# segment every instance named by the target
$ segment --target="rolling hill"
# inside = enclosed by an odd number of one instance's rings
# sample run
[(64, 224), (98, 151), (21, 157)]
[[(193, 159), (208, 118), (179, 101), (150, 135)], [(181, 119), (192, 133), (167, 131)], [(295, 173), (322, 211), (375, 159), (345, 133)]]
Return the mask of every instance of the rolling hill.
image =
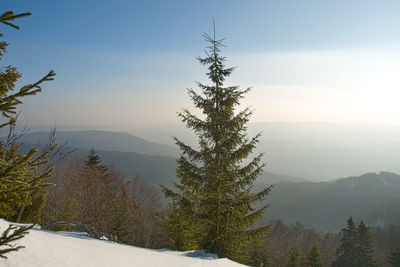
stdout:
[[(102, 131), (64, 131), (56, 133), (56, 139), (57, 143), (62, 144), (66, 143), (65, 150), (70, 151), (75, 150), (71, 156), (85, 157), (93, 146), (105, 165), (112, 165), (126, 177), (131, 177), (138, 175), (149, 183), (158, 185), (161, 184), (171, 186), (176, 179), (176, 161), (179, 151), (175, 148), (169, 146), (148, 141), (142, 138), (129, 134), (116, 132)], [(263, 184), (274, 184), (282, 182), (297, 181), (295, 182), (307, 180), (306, 178), (283, 175), (268, 172), (264, 172), (257, 181)], [(49, 132), (33, 132), (23, 136), (22, 141), (26, 150), (36, 144), (44, 145), (48, 142)]]
[[(159, 156), (177, 157), (178, 152), (177, 148), (170, 146), (148, 141), (144, 139), (128, 133), (104, 131), (92, 130), (86, 131), (56, 131), (56, 141), (60, 144), (67, 143), (69, 147), (74, 147), (82, 149), (91, 149), (93, 146), (96, 150), (130, 152), (135, 152), (141, 154)], [(25, 143), (36, 144), (36, 143), (45, 144), (48, 142), (49, 134), (48, 132), (34, 132), (26, 134), (22, 137), (21, 141)]]
[(368, 173), (360, 176), (344, 178), (331, 182), (294, 182), (280, 183), (275, 186), (269, 196), (268, 200), (270, 207), (267, 212), (267, 219), (281, 219), (286, 223), (293, 223), (298, 222), (321, 231), (334, 230), (339, 230), (345, 223), (346, 219), (350, 216), (364, 220), (371, 225), (384, 226), (390, 224), (400, 224), (400, 209), (397, 204), (400, 203), (400, 175), (386, 172)]

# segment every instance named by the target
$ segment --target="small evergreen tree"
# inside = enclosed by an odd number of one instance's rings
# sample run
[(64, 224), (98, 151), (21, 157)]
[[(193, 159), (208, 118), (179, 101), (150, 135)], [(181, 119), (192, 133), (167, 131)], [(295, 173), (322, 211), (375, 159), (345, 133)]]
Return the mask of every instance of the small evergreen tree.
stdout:
[(272, 266), (271, 261), (270, 263), (270, 258), (268, 253), (256, 253), (258, 254), (254, 254), (251, 256), (251, 260), (250, 262), (251, 266), (260, 267), (268, 267)]
[[(44, 198), (35, 199), (44, 187), (49, 186), (43, 180), (50, 177), (53, 169), (41, 170), (38, 168), (47, 162), (47, 156), (54, 147), (45, 152), (41, 155), (37, 156), (37, 149), (33, 148), (26, 154), (19, 153), (17, 145), (14, 140), (9, 139), (6, 141), (0, 140), (0, 217), (13, 219), (13, 216), (17, 216), (19, 220), (24, 214), (25, 208), (30, 208), (30, 213), (33, 219), (37, 219), (40, 212), (43, 206)], [(41, 85), (43, 82), (53, 80), (55, 73), (51, 71), (41, 79), (35, 83), (24, 86), (16, 92), (14, 92), (17, 80), (22, 76), (15, 67), (11, 66), (0, 67), (0, 117), (2, 120), (0, 124), (0, 129), (7, 127), (14, 128), (16, 121), (16, 110), (18, 105), (22, 103), (22, 98), (27, 96), (34, 95), (41, 92)], [(27, 232), (28, 228), (11, 226), (3, 232), (0, 241), (0, 255), (3, 259), (6, 253), (17, 250), (22, 247), (14, 247), (10, 243), (23, 237)], [(31, 15), (31, 13), (16, 14), (12, 11), (4, 12), (0, 17), (0, 23), (19, 29), (19, 27), (13, 23), (16, 19)], [(8, 43), (0, 41), (0, 61), (5, 54)], [(35, 201), (39, 205), (32, 206)], [(0, 32), (0, 37), (4, 36)]]
[(162, 228), (162, 233), (166, 239), (167, 246), (175, 250), (187, 251), (188, 250), (195, 250), (200, 248), (199, 242), (201, 238), (201, 234), (199, 230), (201, 226), (197, 224), (199, 223), (195, 220), (191, 204), (184, 198), (179, 198), (175, 196), (171, 205), (170, 203), (167, 213), (161, 222)]
[(265, 243), (263, 243), (262, 246), (257, 247), (253, 248), (253, 250), (251, 253), (251, 260), (247, 263), (251, 266), (260, 267), (268, 267), (272, 266), (272, 265), (269, 252), (267, 247)]
[(294, 246), (290, 248), (288, 252), (288, 257), (286, 267), (300, 267), (300, 255), (298, 249)]
[(358, 266), (357, 263), (357, 228), (351, 216), (347, 221), (347, 227), (342, 229), (342, 236), (340, 244), (336, 251), (336, 258), (332, 265), (334, 267), (354, 267)]
[(92, 147), (89, 153), (85, 162), (87, 166), (95, 166), (99, 165), (101, 161), (100, 157), (95, 151), (93, 147)]
[(369, 229), (362, 220), (361, 220), (358, 227), (357, 236), (358, 237), (357, 244), (357, 251), (358, 249), (357, 258), (357, 262), (358, 266), (369, 267), (373, 267), (377, 266), (374, 259), (373, 243)]
[(307, 253), (304, 267), (322, 267), (325, 265), (323, 265), (321, 253), (317, 245), (315, 244), (314, 244), (310, 251)]
[(124, 243), (128, 243), (130, 236), (129, 225), (130, 223), (128, 215), (128, 208), (129, 210), (127, 191), (125, 186), (121, 186), (121, 192), (114, 198), (113, 203), (112, 210), (110, 215), (111, 215), (110, 231), (109, 232), (111, 237), (116, 241)]
[(203, 94), (196, 93), (193, 89), (189, 89), (189, 95), (195, 106), (203, 112), (205, 119), (200, 118), (192, 114), (186, 109), (178, 115), (189, 129), (193, 129), (199, 139), (199, 149), (195, 149), (175, 138), (176, 143), (182, 151), (182, 155), (178, 160), (177, 175), (180, 182), (175, 184), (177, 192), (162, 187), (166, 197), (172, 198), (172, 209), (167, 220), (170, 228), (166, 230), (168, 236), (180, 241), (175, 243), (189, 244), (217, 254), (221, 257), (227, 257), (233, 260), (244, 262), (249, 260), (249, 244), (259, 242), (270, 229), (270, 225), (255, 229), (254, 224), (259, 220), (266, 209), (267, 204), (255, 211), (254, 206), (257, 201), (262, 201), (269, 192), (271, 187), (265, 188), (262, 192), (254, 193), (251, 189), (253, 182), (262, 171), (264, 164), (260, 163), (263, 154), (256, 156), (245, 165), (243, 161), (251, 155), (258, 142), (259, 134), (252, 138), (247, 139), (246, 126), (253, 111), (248, 108), (236, 114), (235, 109), (249, 89), (241, 91), (238, 86), (224, 86), (224, 82), (234, 69), (225, 67), (225, 57), (220, 56), (220, 49), (223, 45), (221, 40), (216, 40), (214, 28), (214, 37), (204, 34), (206, 41), (210, 43), (205, 58), (198, 58), (200, 64), (208, 66), (207, 76), (211, 81), (211, 85), (197, 83)]
[(101, 159), (99, 155), (96, 152), (92, 146), (91, 150), (90, 150), (86, 160), (85, 163), (88, 168), (92, 168), (102, 171), (100, 172), (105, 172), (107, 171), (107, 167), (103, 165), (99, 164), (101, 163)]
[(395, 247), (395, 248), (391, 253), (388, 260), (390, 264), (394, 267), (400, 267), (400, 245), (399, 245)]

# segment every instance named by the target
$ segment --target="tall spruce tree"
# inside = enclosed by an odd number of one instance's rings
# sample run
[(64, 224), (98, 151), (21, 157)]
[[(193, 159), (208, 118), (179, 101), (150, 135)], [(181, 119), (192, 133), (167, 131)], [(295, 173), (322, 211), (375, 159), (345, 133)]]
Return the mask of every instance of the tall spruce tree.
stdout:
[(367, 267), (373, 267), (377, 266), (375, 262), (373, 248), (373, 243), (369, 229), (362, 220), (361, 220), (357, 228), (351, 216), (347, 222), (347, 227), (342, 230), (342, 235), (341, 243), (336, 252), (336, 259), (331, 266), (335, 267), (337, 266), (350, 267), (354, 267), (358, 266)]
[[(54, 147), (38, 156), (36, 148), (32, 148), (27, 154), (19, 153), (17, 143), (12, 139), (0, 140), (0, 218), (13, 219), (17, 214), (19, 218), (23, 217), (25, 211), (29, 210), (31, 217), (37, 219), (42, 209), (41, 201), (44, 201), (44, 197), (35, 202), (35, 196), (39, 195), (43, 188), (49, 185), (43, 182), (43, 180), (50, 177), (53, 169), (48, 169), (42, 170), (38, 168), (47, 162), (47, 156)], [(14, 66), (4, 66), (0, 68), (0, 130), (9, 127), (14, 128), (16, 121), (16, 110), (18, 105), (22, 103), (22, 98), (27, 96), (34, 95), (41, 92), (41, 83), (52, 80), (55, 74), (52, 70), (45, 76), (35, 83), (24, 86), (15, 92), (16, 82), (22, 76)], [(18, 249), (22, 247), (15, 247), (10, 243), (23, 237), (28, 228), (24, 227), (11, 226), (3, 232), (0, 238), (0, 257), (5, 258), (5, 254)], [(28, 16), (32, 13), (16, 14), (12, 11), (4, 12), (0, 17), (0, 23), (18, 29), (20, 28), (13, 22), (19, 18)], [(5, 41), (0, 41), (0, 61), (5, 53), (8, 45)], [(0, 32), (0, 37), (4, 36)], [(39, 204), (34, 206), (33, 203)]]
[(358, 266), (357, 263), (357, 228), (351, 216), (347, 221), (347, 227), (342, 229), (342, 236), (340, 244), (336, 251), (336, 260), (332, 263), (332, 267), (354, 267)]
[(226, 58), (220, 55), (220, 48), (224, 46), (221, 40), (216, 40), (214, 27), (214, 37), (204, 34), (204, 38), (210, 44), (204, 58), (197, 58), (201, 65), (209, 66), (207, 75), (211, 82), (210, 86), (199, 82), (197, 84), (203, 93), (197, 93), (192, 88), (188, 90), (189, 95), (195, 106), (203, 112), (204, 118), (198, 117), (185, 109), (178, 115), (188, 128), (192, 129), (198, 137), (199, 146), (197, 150), (174, 138), (182, 153), (178, 160), (177, 175), (180, 181), (175, 184), (177, 192), (163, 187), (164, 194), (172, 200), (171, 211), (167, 220), (167, 237), (172, 238), (172, 244), (202, 248), (221, 256), (242, 262), (248, 261), (249, 244), (260, 241), (270, 228), (270, 225), (255, 229), (254, 224), (259, 220), (266, 209), (267, 205), (255, 210), (254, 204), (265, 199), (272, 187), (269, 187), (255, 194), (251, 190), (253, 182), (262, 171), (264, 163), (261, 163), (262, 154), (256, 156), (248, 162), (244, 162), (252, 153), (258, 142), (259, 134), (252, 138), (247, 137), (246, 126), (252, 113), (249, 107), (237, 113), (235, 108), (239, 105), (240, 101), (250, 89), (240, 90), (238, 86), (224, 86), (224, 82), (234, 69), (225, 67)]
[(394, 248), (389, 257), (389, 263), (394, 267), (400, 267), (400, 245), (399, 245)]
[(374, 258), (373, 243), (372, 238), (368, 228), (362, 220), (361, 220), (358, 227), (357, 234), (357, 262), (358, 266), (367, 267), (373, 267), (377, 266)]

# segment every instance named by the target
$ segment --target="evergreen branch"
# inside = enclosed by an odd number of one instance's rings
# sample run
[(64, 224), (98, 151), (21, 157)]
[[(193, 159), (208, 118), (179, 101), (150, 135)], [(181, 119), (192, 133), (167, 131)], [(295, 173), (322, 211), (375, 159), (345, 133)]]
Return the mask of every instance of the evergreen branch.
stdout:
[(259, 141), (258, 139), (262, 135), (259, 133), (248, 142), (244, 144), (239, 148), (232, 153), (231, 156), (233, 160), (239, 160), (247, 157), (254, 149)]
[(176, 193), (170, 189), (169, 189), (166, 187), (160, 184), (161, 189), (164, 193), (166, 197), (166, 198), (170, 198), (175, 199), (177, 197), (181, 198), (181, 196), (177, 193)]
[(238, 170), (237, 173), (239, 178), (238, 181), (236, 181), (234, 185), (244, 189), (245, 188), (250, 184), (263, 172), (263, 168), (265, 167), (265, 163), (261, 164), (263, 165), (258, 165), (259, 163), (258, 157), (250, 163), (246, 166)]
[(178, 113), (178, 116), (182, 118), (182, 121), (186, 124), (188, 128), (192, 128), (196, 133), (203, 131), (207, 129), (207, 123), (200, 119), (194, 115), (193, 115), (186, 109), (185, 109), (180, 113)]
[[(3, 13), (0, 17), (0, 23), (10, 26), (18, 30), (19, 28), (20, 30), (19, 26), (16, 25), (10, 22), (10, 21), (14, 21), (15, 19), (24, 17), (32, 15), (32, 13), (28, 12), (29, 13), (14, 14), (14, 11), (10, 11)], [(0, 37), (4, 36), (1, 33), (0, 32)]]
[(19, 99), (26, 96), (34, 95), (41, 91), (42, 90), (41, 85), (43, 82), (54, 80), (55, 72), (51, 70), (50, 72), (41, 79), (33, 84), (30, 84), (23, 87), (16, 93), (10, 95), (3, 98), (1, 102), (0, 109), (5, 117), (10, 118), (9, 122), (8, 122), (2, 125), (6, 126), (4, 125), (9, 125), (15, 123), (15, 119), (11, 117), (12, 115), (16, 114), (15, 109), (16, 109), (16, 105), (20, 104), (23, 102)]
[(268, 195), (272, 189), (274, 185), (270, 185), (270, 186), (259, 192), (255, 194), (251, 197), (252, 202), (254, 203), (258, 201), (262, 201), (266, 195)]
[[(18, 227), (14, 225), (10, 224), (8, 228), (3, 232), (0, 238), (0, 254), (0, 258), (7, 259), (6, 255), (5, 254), (13, 251), (17, 251), (22, 248), (24, 248), (24, 246), (17, 246), (10, 244), (10, 243), (18, 240), (24, 237), (33, 226), (34, 224), (28, 227), (22, 226)], [(2, 249), (1, 248), (3, 246), (9, 247), (8, 248)]]
[(264, 206), (257, 210), (252, 213), (248, 214), (243, 221), (244, 224), (250, 226), (256, 221), (258, 221), (262, 216), (265, 212), (269, 205), (264, 205)]
[(197, 151), (189, 146), (185, 144), (175, 137), (174, 136), (174, 140), (176, 144), (177, 145), (178, 145), (184, 155), (188, 155), (192, 160), (199, 161), (203, 158), (203, 156), (201, 152)]
[(196, 165), (190, 162), (185, 158), (181, 156), (177, 161), (178, 165), (178, 166), (176, 171), (179, 178), (180, 176), (182, 184), (183, 183), (192, 183), (196, 190), (200, 190), (201, 186), (202, 185), (204, 181), (204, 177), (202, 168), (197, 167)]
[(259, 228), (248, 230), (246, 233), (249, 239), (253, 239), (260, 236), (262, 237), (266, 234), (272, 229), (273, 225), (267, 225)]

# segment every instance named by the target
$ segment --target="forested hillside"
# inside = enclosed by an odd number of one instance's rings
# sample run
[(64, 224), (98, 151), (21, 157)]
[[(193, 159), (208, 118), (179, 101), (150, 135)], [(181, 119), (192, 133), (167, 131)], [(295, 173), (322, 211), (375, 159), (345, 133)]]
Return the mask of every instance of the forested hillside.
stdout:
[(355, 177), (344, 178), (331, 182), (325, 182), (315, 183), (311, 182), (291, 183), (280, 183), (276, 185), (271, 193), (269, 217), (275, 219), (279, 218), (288, 223), (300, 222), (308, 227), (312, 227), (321, 231), (336, 231), (340, 229), (344, 219), (350, 216), (365, 220), (369, 225), (386, 226), (391, 224), (398, 225), (400, 222), (400, 216), (398, 204), (400, 200), (400, 175), (384, 172), (379, 173), (370, 173)]

